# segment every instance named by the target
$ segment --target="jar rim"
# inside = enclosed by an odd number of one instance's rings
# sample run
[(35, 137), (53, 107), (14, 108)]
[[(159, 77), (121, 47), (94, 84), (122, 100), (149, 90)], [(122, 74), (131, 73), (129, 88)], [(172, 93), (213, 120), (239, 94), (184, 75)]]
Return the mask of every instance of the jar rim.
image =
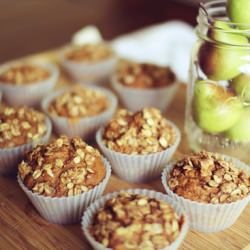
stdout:
[[(250, 37), (250, 24), (235, 23), (230, 20), (227, 15), (227, 0), (214, 0), (204, 3), (200, 3), (199, 12), (197, 19), (198, 25), (196, 29), (197, 35), (201, 38), (208, 41), (218, 43), (218, 41), (214, 41), (211, 37), (208, 37), (208, 30), (218, 31), (220, 34), (233, 35), (239, 35), (247, 37)], [(219, 41), (219, 43), (224, 44), (240, 47), (249, 47), (250, 44), (230, 44)], [(219, 26), (214, 25), (216, 21), (220, 22)], [(229, 28), (222, 28), (226, 26)]]
[(210, 25), (215, 21), (218, 20), (224, 22), (229, 25), (236, 26), (240, 26), (244, 29), (240, 32), (246, 31), (250, 32), (250, 24), (238, 23), (230, 21), (230, 19), (226, 16), (223, 17), (225, 18), (217, 18), (212, 15), (217, 14), (219, 14), (216, 12), (220, 11), (224, 11), (225, 15), (226, 14), (227, 2), (229, 0), (211, 0), (213, 1), (205, 2), (206, 3), (202, 2), (199, 5), (199, 15), (203, 15), (207, 20), (207, 24)]

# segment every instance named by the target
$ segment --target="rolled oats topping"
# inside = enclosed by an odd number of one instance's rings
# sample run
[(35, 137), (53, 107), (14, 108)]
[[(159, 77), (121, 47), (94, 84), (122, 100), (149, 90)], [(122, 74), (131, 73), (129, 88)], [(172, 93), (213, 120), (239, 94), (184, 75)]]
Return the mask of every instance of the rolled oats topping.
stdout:
[(81, 139), (76, 137), (74, 138), (69, 138), (65, 136), (62, 136), (46, 145), (39, 145), (26, 155), (24, 160), (18, 165), (19, 175), (23, 182), (32, 192), (51, 197), (58, 197), (78, 195), (91, 189), (102, 181), (107, 173), (99, 151), (88, 145)]
[(46, 124), (46, 118), (44, 114), (37, 111), (31, 108), (25, 107), (14, 108), (5, 106), (1, 106), (0, 109), (0, 148), (11, 148), (17, 146), (25, 144), (38, 140), (45, 135), (47, 131)]
[(47, 110), (52, 114), (59, 116), (71, 118), (82, 118), (97, 115), (103, 112), (108, 109), (109, 105), (109, 101), (105, 95), (99, 91), (94, 89), (77, 86), (74, 88), (56, 97), (50, 104)]
[(176, 240), (179, 235), (184, 219), (182, 216), (178, 216), (170, 205), (164, 201), (152, 198), (142, 195), (131, 194), (126, 192), (121, 192), (118, 196), (107, 201), (104, 206), (94, 216), (90, 231), (95, 240), (107, 247), (117, 250), (156, 250), (166, 247)]
[(104, 131), (103, 136), (103, 141), (106, 146), (110, 149), (119, 152), (127, 154), (146, 154), (159, 152), (165, 150), (173, 144), (176, 138), (175, 132), (172, 126), (169, 125), (166, 120), (161, 114), (160, 110), (153, 108), (146, 108), (142, 110), (135, 113), (134, 114), (126, 110), (120, 110), (113, 119), (109, 122)]
[(167, 86), (173, 83), (176, 79), (175, 75), (169, 67), (158, 66), (153, 64), (145, 63), (138, 63), (124, 60), (120, 64), (117, 71), (117, 80), (122, 84), (129, 87), (138, 88), (146, 88), (144, 89), (153, 88), (158, 88)]
[(175, 164), (167, 181), (171, 190), (178, 195), (191, 200), (204, 203), (213, 203), (213, 204), (234, 202), (244, 198), (250, 193), (250, 174), (238, 168), (231, 162), (223, 160), (219, 155), (203, 151), (198, 153), (195, 153), (180, 160)]
[(45, 80), (50, 77), (50, 72), (47, 70), (41, 67), (35, 65), (27, 64), (15, 64), (17, 65), (13, 65), (1, 74), (0, 75), (0, 82), (8, 84), (23, 85)]
[(66, 58), (73, 61), (82, 62), (89, 62), (91, 63), (101, 61), (109, 58), (113, 56), (114, 54), (113, 50), (108, 46), (105, 44), (102, 43), (98, 44), (88, 44), (81, 46), (73, 48), (73, 49), (65, 54)]

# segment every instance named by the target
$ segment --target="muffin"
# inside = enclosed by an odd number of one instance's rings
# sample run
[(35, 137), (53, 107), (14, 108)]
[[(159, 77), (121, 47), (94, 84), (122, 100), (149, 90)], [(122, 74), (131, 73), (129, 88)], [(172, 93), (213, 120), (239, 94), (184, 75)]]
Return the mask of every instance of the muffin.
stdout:
[(78, 137), (70, 138), (62, 136), (46, 145), (39, 145), (31, 151), (26, 154), (23, 161), (18, 165), (18, 180), (20, 185), (30, 200), (44, 218), (50, 222), (62, 224), (72, 223), (78, 221), (85, 207), (89, 205), (92, 201), (101, 195), (105, 187), (110, 176), (110, 168), (108, 162), (100, 155), (99, 151), (88, 145)]
[(14, 108), (6, 106), (0, 106), (0, 173), (5, 175), (15, 173), (17, 165), (25, 153), (39, 143), (43, 143), (47, 142), (50, 136), (51, 132), (51, 124), (49, 119), (42, 113), (35, 110), (31, 108), (25, 107)]
[(185, 157), (167, 166), (162, 175), (162, 181), (167, 193), (184, 207), (191, 220), (191, 224), (193, 228), (201, 231), (208, 232), (221, 231), (231, 226), (237, 219), (250, 200), (250, 174), (249, 167), (236, 159), (221, 155), (204, 151), (185, 156)]
[(2, 72), (0, 76), (0, 82), (7, 84), (18, 85), (26, 85), (41, 81), (43, 81), (49, 78), (50, 74), (49, 70), (46, 69), (35, 65), (27, 64), (20, 64), (18, 65), (13, 65), (9, 68)]
[(42, 98), (48, 94), (55, 85), (57, 81), (59, 73), (57, 67), (53, 65), (48, 63), (37, 63), (19, 62), (17, 63), (12, 63), (1, 66), (0, 71), (0, 89), (3, 93), (4, 100), (9, 104), (13, 106), (27, 105), (32, 106), (37, 106)]
[(66, 59), (71, 60), (77, 62), (82, 62), (93, 63), (101, 61), (109, 58), (112, 57), (114, 53), (112, 49), (108, 46), (104, 44), (98, 43), (100, 44), (87, 44), (73, 48), (72, 50), (65, 53), (65, 55)]
[(188, 229), (187, 223), (187, 219), (183, 211), (166, 196), (153, 191), (136, 189), (138, 190), (126, 190), (115, 193), (109, 194), (97, 201), (89, 207), (83, 217), (82, 226), (86, 237), (95, 249), (115, 249), (113, 250), (126, 249), (136, 250), (143, 249), (153, 250), (162, 249), (177, 249), (181, 242), (184, 238)]
[(65, 50), (62, 56), (62, 64), (74, 80), (83, 83), (98, 83), (102, 82), (108, 78), (113, 72), (116, 66), (117, 58), (113, 50), (108, 44), (104, 43), (100, 43), (96, 44), (87, 44), (80, 46), (72, 47)]
[(177, 90), (178, 86), (176, 82), (176, 77), (170, 68), (148, 63), (139, 63), (131, 61), (122, 60), (119, 65), (115, 73), (112, 78), (112, 85), (115, 91), (116, 91), (125, 107), (132, 111), (136, 111), (146, 107), (152, 106), (162, 110), (163, 112), (171, 102)]
[(74, 88), (70, 91), (56, 97), (48, 106), (48, 110), (51, 114), (59, 116), (66, 117), (70, 119), (77, 119), (94, 116), (98, 115), (106, 110), (109, 106), (108, 99), (104, 94), (93, 89), (88, 88), (78, 87), (79, 88)]
[(57, 134), (65, 134), (69, 136), (79, 136), (85, 139), (89, 139), (96, 131), (100, 127), (106, 123), (113, 115), (117, 106), (117, 99), (111, 91), (98, 87), (83, 87), (79, 85), (74, 86), (76, 87), (62, 89), (51, 94), (42, 101), (42, 108), (44, 112), (48, 114), (52, 121)]
[(176, 76), (169, 67), (158, 66), (158, 65), (147, 63), (138, 63), (130, 61), (121, 61), (117, 71), (117, 79), (122, 85), (133, 88), (144, 89), (160, 88), (168, 86), (172, 84), (176, 81)]
[(154, 108), (146, 108), (135, 113), (125, 110), (120, 110), (110, 122), (103, 128), (98, 131), (96, 138), (98, 144), (104, 154), (110, 161), (115, 173), (121, 178), (133, 182), (144, 182), (159, 176), (164, 166), (170, 159), (176, 150), (180, 141), (180, 133), (178, 129), (174, 124), (163, 117), (160, 111)]

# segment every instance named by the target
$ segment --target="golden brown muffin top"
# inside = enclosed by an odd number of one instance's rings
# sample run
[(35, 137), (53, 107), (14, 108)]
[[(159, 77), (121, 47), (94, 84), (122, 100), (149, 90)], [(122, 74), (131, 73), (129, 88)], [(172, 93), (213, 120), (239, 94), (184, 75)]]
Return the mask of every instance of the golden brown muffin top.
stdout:
[(0, 148), (10, 148), (18, 146), (29, 143), (33, 141), (37, 141), (46, 134), (47, 130), (46, 125), (46, 118), (44, 114), (35, 110), (31, 108), (26, 107), (22, 107), (14, 108), (5, 106), (1, 106), (0, 109)]
[(74, 138), (69, 138), (65, 136), (62, 136), (46, 145), (39, 145), (26, 155), (23, 161), (18, 165), (19, 175), (25, 186), (33, 192), (41, 195), (53, 197), (58, 197), (78, 195), (91, 189), (100, 183), (104, 178), (106, 174), (106, 169), (99, 151), (88, 145), (81, 139), (76, 137)]
[(171, 190), (178, 195), (191, 200), (204, 203), (211, 203), (215, 204), (220, 203), (229, 203), (245, 198), (250, 192), (250, 175), (246, 172), (238, 168), (231, 162), (222, 159), (219, 155), (203, 151), (198, 153), (195, 153), (180, 160), (175, 164), (167, 181)]
[(98, 62), (107, 59), (113, 56), (114, 54), (113, 50), (107, 45), (102, 43), (98, 43), (100, 44), (87, 44), (80, 46), (75, 47), (73, 48), (65, 54), (65, 57), (70, 60), (78, 62), (91, 62), (89, 63)]
[(152, 198), (142, 195), (131, 194), (126, 192), (122, 192), (118, 196), (107, 201), (106, 202), (103, 208), (99, 209), (95, 215), (91, 226), (90, 231), (95, 240), (107, 247), (117, 250), (141, 250), (148, 249), (157, 250), (169, 246), (179, 235), (184, 219), (182, 216), (178, 216), (170, 205), (164, 201)]
[(50, 104), (48, 108), (49, 112), (56, 115), (69, 118), (82, 118), (97, 115), (105, 111), (109, 107), (109, 102), (106, 96), (99, 91), (94, 89), (77, 86), (66, 92), (56, 97)]
[(128, 87), (137, 88), (147, 89), (164, 87), (174, 83), (176, 79), (175, 75), (169, 67), (158, 66), (153, 64), (145, 63), (138, 63), (130, 61), (123, 60), (120, 64), (117, 71), (117, 78), (118, 82)]
[(160, 110), (153, 108), (145, 108), (135, 113), (134, 114), (128, 111), (123, 109), (118, 112), (113, 119), (109, 122), (105, 128), (103, 135), (103, 141), (106, 146), (110, 149), (119, 152), (127, 154), (146, 154), (159, 152), (164, 150), (171, 146), (174, 142), (176, 138), (175, 132), (172, 126), (169, 125), (166, 120), (161, 114)]
[(36, 66), (37, 65), (25, 64), (17, 64), (11, 66), (3, 72), (0, 75), (0, 82), (8, 84), (20, 85), (24, 85), (34, 83), (45, 80), (50, 77), (50, 72), (42, 67)]

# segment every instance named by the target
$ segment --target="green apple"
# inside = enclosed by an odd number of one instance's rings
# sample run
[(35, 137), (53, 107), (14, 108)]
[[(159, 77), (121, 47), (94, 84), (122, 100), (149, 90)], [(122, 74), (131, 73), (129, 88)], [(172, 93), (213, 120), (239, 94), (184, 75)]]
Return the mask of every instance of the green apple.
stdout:
[(242, 114), (241, 114), (240, 118), (236, 124), (231, 128), (227, 131), (225, 132), (225, 136), (231, 140), (237, 142), (250, 142), (250, 108), (246, 108)]
[(237, 94), (243, 97), (243, 98), (246, 102), (250, 102), (250, 75), (244, 74), (242, 73), (231, 81), (230, 86), (234, 89)]
[(237, 29), (231, 27), (229, 23), (225, 21), (217, 20), (216, 20), (208, 31), (208, 37), (212, 38), (214, 40), (225, 44), (232, 45), (247, 45), (248, 43), (248, 39), (244, 36), (240, 34), (237, 30)]
[(227, 12), (229, 17), (231, 21), (237, 24), (243, 24), (250, 25), (250, 1), (248, 0), (228, 0), (227, 5)]
[(198, 58), (199, 64), (202, 70), (207, 76), (209, 79), (217, 81), (220, 80), (230, 80), (240, 74), (239, 67), (243, 64), (245, 64), (243, 57), (247, 55), (246, 49), (239, 47), (242, 45), (248, 45), (248, 39), (242, 35), (236, 34), (235, 29), (231, 28), (225, 21), (216, 20), (208, 32), (208, 37), (215, 42), (206, 42), (202, 44), (199, 51)]
[(240, 72), (239, 68), (244, 62), (242, 58), (245, 54), (244, 50), (233, 47), (220, 45), (221, 46), (216, 46), (211, 43), (205, 42), (200, 48), (198, 58), (199, 64), (202, 70), (207, 76), (209, 79), (217, 81), (222, 80), (229, 80), (237, 76)]
[(233, 95), (233, 93), (222, 87), (217, 85), (216, 82), (210, 81), (199, 81), (195, 83), (193, 104), (194, 118), (198, 126), (206, 132), (214, 134), (219, 133), (226, 131), (232, 127), (238, 120), (241, 114), (243, 109), (243, 105), (239, 97)]

